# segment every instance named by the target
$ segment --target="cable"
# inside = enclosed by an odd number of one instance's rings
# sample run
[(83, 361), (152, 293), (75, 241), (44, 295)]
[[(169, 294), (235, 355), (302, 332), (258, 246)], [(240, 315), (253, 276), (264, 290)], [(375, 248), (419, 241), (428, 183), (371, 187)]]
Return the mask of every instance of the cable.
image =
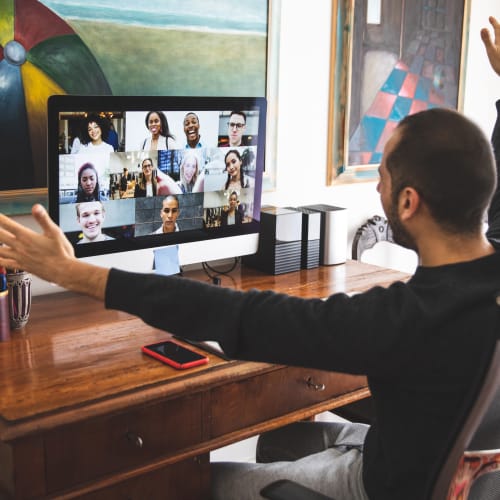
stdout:
[(229, 268), (225, 269), (217, 269), (213, 267), (207, 262), (202, 262), (203, 269), (209, 278), (212, 280), (213, 284), (220, 285), (220, 279), (217, 275), (228, 275), (236, 268), (240, 261), (240, 257), (234, 257), (234, 261)]

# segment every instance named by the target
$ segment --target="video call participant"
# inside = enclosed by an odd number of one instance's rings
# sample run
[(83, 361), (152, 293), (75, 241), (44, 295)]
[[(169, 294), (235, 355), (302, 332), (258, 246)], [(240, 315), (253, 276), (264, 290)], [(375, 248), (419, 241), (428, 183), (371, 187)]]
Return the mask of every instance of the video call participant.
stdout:
[(245, 175), (242, 167), (243, 163), (242, 157), (239, 151), (235, 149), (232, 149), (227, 152), (224, 158), (225, 169), (227, 173), (227, 179), (224, 186), (224, 190), (233, 189), (249, 188), (254, 187), (254, 179)]
[(160, 212), (160, 216), (162, 220), (162, 225), (152, 234), (160, 234), (176, 232), (180, 230), (178, 225), (176, 221), (179, 215), (179, 198), (175, 195), (169, 195), (162, 201), (162, 208)]
[(225, 207), (222, 212), (221, 217), (221, 225), (223, 226), (239, 224), (243, 224), (243, 215), (241, 211), (238, 198), (238, 194), (234, 191), (229, 195), (229, 206)]
[(104, 206), (99, 200), (94, 202), (80, 203), (76, 204), (77, 221), (82, 230), (83, 236), (78, 242), (78, 244), (97, 242), (110, 240), (114, 240), (114, 238), (102, 232), (102, 227), (105, 217), (105, 211)]
[(246, 128), (246, 114), (242, 111), (232, 111), (229, 118), (228, 125), (228, 139), (229, 143), (227, 145), (230, 147), (237, 147), (246, 145), (243, 136), (245, 132)]
[(242, 111), (232, 111), (230, 114), (229, 119), (227, 123), (228, 130), (228, 134), (227, 138), (219, 136), (218, 147), (234, 147), (245, 146), (244, 135), (246, 128), (246, 114)]
[(139, 178), (138, 182), (136, 182), (134, 190), (134, 198), (143, 197), (149, 197), (156, 196), (157, 192), (157, 180), (154, 174), (154, 169), (153, 160), (150, 158), (144, 158), (141, 164), (141, 168), (142, 172)]
[(150, 136), (146, 137), (140, 146), (140, 150), (166, 150), (175, 148), (175, 138), (170, 131), (167, 118), (164, 112), (160, 111), (149, 111), (145, 118), (145, 124), (150, 133)]
[(199, 131), (200, 127), (199, 118), (196, 113), (190, 112), (185, 115), (183, 122), (183, 126), (184, 132), (186, 136), (186, 143), (185, 148), (202, 148), (203, 146), (200, 140), (200, 135)]
[[(211, 463), (212, 499), (258, 499), (260, 488), (279, 478), (294, 479), (335, 498), (354, 500), (422, 500), (435, 471), (436, 459), (447, 452), (460, 409), (471, 405), (481, 374), (496, 345), (498, 333), (498, 292), (500, 261), (500, 186), (497, 182), (500, 163), (495, 163), (489, 142), (477, 125), (456, 111), (437, 107), (407, 116), (397, 126), (384, 148), (377, 191), (397, 243), (416, 250), (420, 262), (413, 276), (405, 282), (396, 282), (386, 288), (376, 287), (352, 296), (339, 292), (327, 298), (303, 299), (266, 291), (252, 290), (244, 292), (178, 277), (110, 270), (75, 259), (73, 248), (41, 204), (34, 205), (32, 213), (43, 232), (37, 233), (0, 213), (0, 266), (25, 269), (41, 278), (105, 302), (106, 307), (135, 314), (154, 327), (193, 340), (216, 340), (232, 358), (367, 375), (376, 414), (373, 424), (363, 430), (349, 422), (299, 422), (278, 433), (278, 441), (263, 454), (268, 463)], [(484, 29), (481, 34), (492, 66), (500, 76), (500, 24), (491, 16), (496, 41)], [(492, 138), (496, 158), (500, 161), (500, 105), (497, 101), (497, 121)], [(311, 434), (316, 437), (317, 448), (304, 450), (300, 443), (312, 444)], [(488, 231), (483, 233), (483, 217), (488, 207)], [(203, 321), (192, 321), (194, 309)], [(289, 459), (280, 462), (280, 448)]]
[(120, 146), (119, 143), (119, 139), (118, 134), (115, 129), (113, 124), (109, 119), (109, 129), (108, 136), (106, 140), (106, 142), (110, 144), (113, 147), (114, 151), (118, 151)]
[(77, 154), (79, 151), (82, 143), (80, 139), (81, 133), (81, 123), (76, 120), (69, 122), (69, 137), (73, 139), (70, 148), (70, 154)]
[(128, 189), (128, 184), (131, 180), (132, 179), (131, 175), (128, 171), (128, 167), (124, 167), (121, 175), (120, 182), (120, 198), (123, 198), (126, 193)]
[(108, 136), (109, 131), (107, 122), (97, 115), (89, 115), (85, 122), (87, 133), (81, 141), (81, 145), (77, 152), (80, 153), (113, 153), (115, 148), (106, 142), (105, 142)]
[(201, 178), (199, 183), (198, 181), (200, 174), (200, 160), (197, 154), (193, 152), (187, 152), (184, 156), (181, 162), (180, 169), (180, 178), (177, 184), (178, 184), (183, 193), (199, 192), (201, 189)]
[(78, 171), (78, 182), (76, 200), (77, 203), (96, 201), (107, 201), (107, 195), (101, 194), (100, 189), (97, 169), (92, 163), (88, 162), (80, 167)]

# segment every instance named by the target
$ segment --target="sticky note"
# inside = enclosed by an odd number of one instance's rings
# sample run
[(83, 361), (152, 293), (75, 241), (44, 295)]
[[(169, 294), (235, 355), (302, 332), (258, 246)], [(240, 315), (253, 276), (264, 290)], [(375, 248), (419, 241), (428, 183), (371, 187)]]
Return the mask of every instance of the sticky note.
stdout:
[(167, 275), (171, 275), (180, 273), (180, 268), (178, 254), (178, 245), (170, 246), (154, 250), (154, 270), (156, 274)]

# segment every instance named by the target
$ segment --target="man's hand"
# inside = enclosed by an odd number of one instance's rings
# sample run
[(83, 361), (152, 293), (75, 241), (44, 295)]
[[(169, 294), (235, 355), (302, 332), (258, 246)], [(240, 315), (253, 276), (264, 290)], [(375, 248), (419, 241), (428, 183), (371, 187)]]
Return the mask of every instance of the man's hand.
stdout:
[(481, 33), (481, 37), (486, 49), (486, 52), (492, 67), (497, 74), (500, 75), (500, 24), (493, 16), (489, 17), (489, 21), (493, 28), (494, 32), (494, 42), (492, 39), (490, 32), (487, 28), (483, 28), (480, 33)]
[(8, 268), (16, 268), (28, 271), (48, 281), (57, 280), (57, 273), (67, 260), (74, 258), (73, 248), (58, 226), (56, 226), (42, 206), (37, 204), (33, 206), (32, 211), (33, 216), (44, 233), (37, 233), (0, 213), (0, 241), (3, 245), (0, 249), (0, 264)]
[(75, 257), (73, 248), (62, 231), (50, 218), (43, 206), (37, 204), (32, 207), (32, 214), (43, 233), (38, 233), (16, 222), (7, 216), (0, 214), (0, 266), (13, 269), (23, 269), (47, 281), (55, 283), (65, 288), (92, 296), (99, 299), (103, 299), (109, 270), (78, 261)]

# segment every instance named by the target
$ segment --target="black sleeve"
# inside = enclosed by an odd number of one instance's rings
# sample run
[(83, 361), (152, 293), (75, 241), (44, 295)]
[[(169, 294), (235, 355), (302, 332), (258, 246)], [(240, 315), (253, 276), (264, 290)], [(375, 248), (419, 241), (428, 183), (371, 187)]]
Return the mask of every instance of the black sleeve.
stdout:
[[(404, 285), (396, 283), (387, 289), (375, 287), (370, 292), (349, 297), (341, 292), (326, 299), (303, 299), (269, 291), (252, 290), (244, 292), (200, 282), (183, 277), (131, 273), (111, 268), (106, 289), (106, 307), (121, 310), (138, 316), (152, 326), (191, 340), (216, 340), (230, 357), (238, 359), (308, 367), (354, 373), (373, 373), (387, 370), (399, 372), (406, 359), (400, 352), (392, 362), (388, 362), (388, 352), (403, 328), (401, 321), (405, 323), (416, 312), (412, 298), (408, 309), (401, 297)], [(380, 335), (374, 325), (384, 325), (384, 336)], [(397, 302), (392, 315), (387, 312), (397, 297)], [(408, 350), (413, 357), (413, 348), (411, 344)]]
[(242, 293), (234, 290), (216, 286), (181, 277), (127, 272), (111, 268), (106, 287), (105, 304), (107, 308), (121, 310), (137, 316), (151, 326), (194, 340), (217, 340), (227, 353), (234, 353), (237, 329), (241, 312)]
[(500, 178), (500, 100), (496, 101), (497, 117), (491, 138), (495, 160), (496, 161), (497, 175), (497, 186), (488, 211), (488, 226), (487, 237), (490, 239), (497, 239), (500, 243), (500, 184), (498, 181)]

